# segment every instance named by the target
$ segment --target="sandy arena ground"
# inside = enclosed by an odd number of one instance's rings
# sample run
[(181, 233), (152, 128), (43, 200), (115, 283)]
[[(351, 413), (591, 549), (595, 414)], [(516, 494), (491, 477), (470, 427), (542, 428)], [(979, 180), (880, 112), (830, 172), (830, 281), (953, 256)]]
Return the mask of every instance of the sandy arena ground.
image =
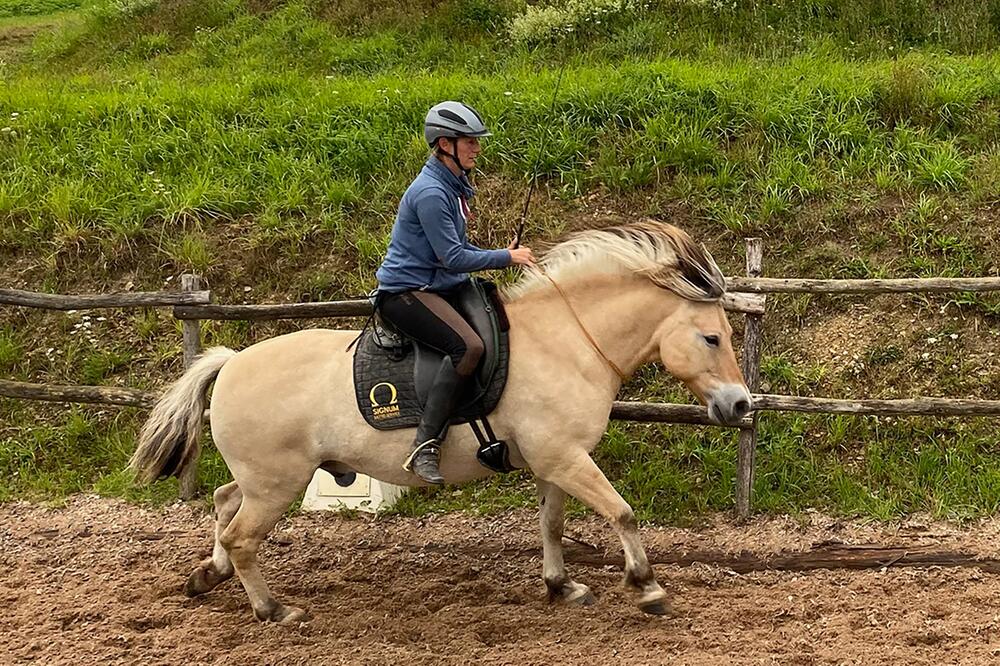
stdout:
[[(256, 622), (242, 588), (234, 579), (202, 598), (186, 599), (180, 591), (189, 572), (210, 550), (211, 517), (198, 508), (181, 504), (147, 511), (117, 501), (85, 496), (56, 509), (24, 504), (0, 505), (0, 664), (428, 664), (1000, 664), (1000, 577), (974, 568), (899, 568), (738, 574), (709, 564), (655, 566), (659, 581), (675, 596), (673, 617), (647, 617), (631, 604), (619, 568), (571, 562), (584, 547), (567, 542), (569, 575), (591, 586), (599, 602), (590, 608), (551, 607), (545, 600), (535, 513), (528, 510), (485, 519), (454, 514), (423, 519), (351, 519), (328, 514), (306, 514), (282, 521), (262, 550), (262, 570), (280, 600), (306, 608), (314, 619), (291, 628)], [(891, 526), (846, 523), (811, 513), (806, 519), (770, 518), (739, 528), (722, 516), (699, 530), (643, 528), (642, 533), (649, 555), (698, 551), (771, 553), (801, 551), (830, 539), (848, 543), (925, 544), (992, 557), (1000, 550), (1000, 521), (986, 521), (964, 529), (917, 519)], [(620, 551), (610, 529), (594, 518), (571, 520), (566, 532), (615, 556)]]

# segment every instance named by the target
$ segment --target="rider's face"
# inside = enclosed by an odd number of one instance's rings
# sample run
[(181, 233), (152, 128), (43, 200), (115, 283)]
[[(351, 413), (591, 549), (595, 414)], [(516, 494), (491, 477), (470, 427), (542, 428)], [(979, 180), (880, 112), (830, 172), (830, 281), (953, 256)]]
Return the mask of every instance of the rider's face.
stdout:
[(478, 156), (481, 151), (480, 141), (478, 137), (460, 137), (456, 139), (445, 139), (446, 145), (442, 147), (450, 154), (454, 148), (457, 150), (457, 158), (463, 169), (470, 170), (476, 166)]

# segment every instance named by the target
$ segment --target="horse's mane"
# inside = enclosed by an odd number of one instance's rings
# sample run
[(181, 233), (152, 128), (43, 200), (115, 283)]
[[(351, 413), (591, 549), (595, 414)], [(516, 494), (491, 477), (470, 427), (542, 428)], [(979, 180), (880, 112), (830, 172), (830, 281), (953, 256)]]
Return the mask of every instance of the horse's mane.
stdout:
[(646, 220), (636, 223), (577, 232), (547, 250), (539, 261), (540, 270), (528, 267), (520, 280), (505, 290), (505, 298), (512, 300), (549, 283), (544, 274), (557, 280), (579, 275), (591, 275), (597, 273), (634, 273), (647, 277), (658, 286), (669, 290), (686, 299), (696, 301), (717, 301), (725, 292), (725, 277), (705, 247), (696, 244), (686, 232), (672, 225), (654, 220)]

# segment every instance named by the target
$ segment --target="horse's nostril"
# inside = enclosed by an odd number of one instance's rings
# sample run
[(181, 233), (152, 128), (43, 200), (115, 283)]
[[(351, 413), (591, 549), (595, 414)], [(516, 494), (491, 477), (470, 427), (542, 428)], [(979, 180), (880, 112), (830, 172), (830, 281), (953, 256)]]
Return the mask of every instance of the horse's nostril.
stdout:
[(744, 415), (750, 410), (750, 403), (746, 400), (738, 400), (734, 406), (734, 410), (737, 414)]

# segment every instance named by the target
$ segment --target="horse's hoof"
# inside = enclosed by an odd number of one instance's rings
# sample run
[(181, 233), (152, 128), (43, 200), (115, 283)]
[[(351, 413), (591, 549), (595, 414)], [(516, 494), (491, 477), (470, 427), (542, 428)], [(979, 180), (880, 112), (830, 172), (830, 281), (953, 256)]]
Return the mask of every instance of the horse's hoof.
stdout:
[(215, 585), (211, 585), (207, 579), (208, 573), (205, 568), (199, 566), (189, 575), (184, 588), (184, 593), (186, 597), (192, 598), (205, 593), (213, 589)]
[(254, 614), (257, 619), (262, 622), (273, 622), (284, 625), (290, 625), (309, 620), (308, 614), (302, 609), (292, 606), (285, 606), (272, 601), (265, 609), (261, 610), (254, 609)]
[(566, 605), (575, 606), (590, 606), (596, 604), (596, 598), (590, 589), (586, 585), (578, 584), (574, 584), (576, 588), (564, 596), (563, 601)]
[(565, 579), (560, 579), (545, 582), (548, 589), (548, 599), (550, 603), (572, 606), (588, 606), (596, 603), (596, 599), (588, 586)]
[(192, 598), (210, 591), (226, 580), (228, 580), (233, 575), (223, 576), (218, 574), (211, 568), (207, 568), (202, 565), (193, 570), (185, 584), (184, 591), (185, 596)]
[(663, 616), (673, 614), (667, 593), (657, 586), (656, 589), (652, 590), (639, 599), (638, 605), (640, 609), (647, 614)]
[(308, 613), (304, 610), (300, 608), (288, 606), (280, 608), (281, 613), (279, 617), (275, 618), (273, 621), (283, 625), (291, 625), (310, 620)]
[(643, 604), (640, 604), (639, 609), (648, 614), (662, 616), (670, 615), (671, 613), (669, 602), (664, 601), (655, 601)]

